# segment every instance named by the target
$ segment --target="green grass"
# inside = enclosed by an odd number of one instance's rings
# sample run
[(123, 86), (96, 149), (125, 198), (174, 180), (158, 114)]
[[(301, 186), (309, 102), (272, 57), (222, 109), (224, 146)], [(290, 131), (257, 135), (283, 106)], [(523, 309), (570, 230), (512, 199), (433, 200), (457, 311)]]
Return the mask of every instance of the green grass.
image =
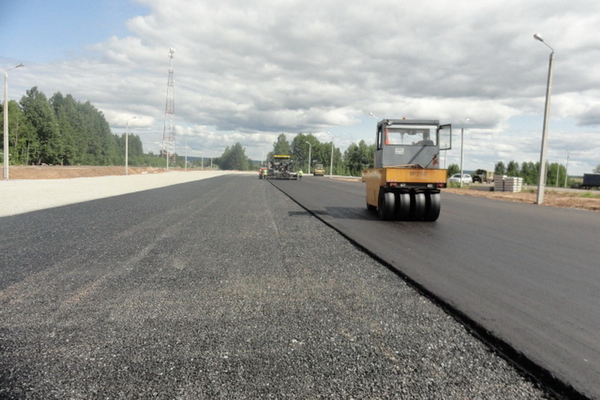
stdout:
[(579, 197), (586, 198), (600, 198), (600, 194), (596, 194), (591, 192), (586, 192), (584, 193), (579, 195)]
[[(449, 188), (453, 188), (460, 189), (460, 183), (458, 182), (448, 182), (447, 187)], [(462, 189), (468, 189), (470, 186), (471, 185), (465, 184), (464, 183)]]

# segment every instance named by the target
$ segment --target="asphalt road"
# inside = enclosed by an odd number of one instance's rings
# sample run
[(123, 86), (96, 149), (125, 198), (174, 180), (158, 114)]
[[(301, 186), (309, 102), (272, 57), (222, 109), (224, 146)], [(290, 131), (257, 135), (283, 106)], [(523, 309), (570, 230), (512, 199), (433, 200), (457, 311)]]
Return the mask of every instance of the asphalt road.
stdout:
[(502, 343), (507, 344), (530, 361), (546, 370), (555, 377), (590, 397), (600, 398), (600, 213), (539, 206), (442, 193), (442, 213), (437, 222), (386, 222), (378, 220), (376, 214), (366, 211), (364, 184), (311, 177), (305, 177), (301, 182), (279, 181), (274, 183), (301, 205), (405, 275), (446, 304), (463, 314)]
[(397, 276), (270, 185), (254, 176), (230, 175), (0, 218), (0, 399), (109, 399), (356, 398), (526, 399), (547, 398), (544, 393), (473, 336), (463, 326)]

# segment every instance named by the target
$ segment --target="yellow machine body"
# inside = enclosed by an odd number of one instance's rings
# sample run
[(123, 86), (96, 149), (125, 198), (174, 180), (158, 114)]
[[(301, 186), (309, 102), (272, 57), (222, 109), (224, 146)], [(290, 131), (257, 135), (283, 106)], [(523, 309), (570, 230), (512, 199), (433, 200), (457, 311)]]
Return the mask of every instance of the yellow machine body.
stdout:
[(362, 181), (366, 183), (367, 197), (367, 204), (377, 208), (378, 204), (380, 188), (407, 188), (439, 189), (446, 187), (446, 179), (447, 173), (445, 169), (422, 169), (406, 167), (407, 168), (397, 167), (387, 167), (383, 168), (376, 168), (362, 171)]

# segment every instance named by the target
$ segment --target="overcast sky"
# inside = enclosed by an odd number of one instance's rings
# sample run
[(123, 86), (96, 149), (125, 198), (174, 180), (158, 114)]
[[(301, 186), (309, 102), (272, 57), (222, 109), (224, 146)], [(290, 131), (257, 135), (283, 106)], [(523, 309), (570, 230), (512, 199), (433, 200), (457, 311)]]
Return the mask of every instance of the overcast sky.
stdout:
[(600, 161), (600, 1), (594, 0), (424, 0), (416, 1), (332, 0), (168, 0), (20, 0), (3, 3), (0, 18), (0, 69), (5, 70), (23, 61), (27, 67), (9, 72), (9, 99), (19, 100), (34, 85), (49, 97), (58, 91), (92, 103), (105, 114), (114, 134), (123, 134), (128, 118), (130, 132), (141, 136), (145, 151), (160, 151), (163, 136), (170, 47), (175, 49), (173, 61), (177, 153), (208, 157), (220, 156), (226, 146), (241, 142), (250, 158), (259, 159), (269, 151), (278, 134), (313, 133), (322, 141), (332, 140), (343, 151), (353, 142), (373, 143), (375, 120), (369, 113), (381, 118), (425, 118), (453, 124), (453, 149), (447, 153), (447, 164), (460, 162), (460, 128), (465, 127), (465, 169), (492, 168), (497, 161), (539, 161), (550, 48), (532, 37), (537, 32), (555, 51), (554, 73), (548, 143), (548, 161), (566, 164), (569, 155), (569, 174), (591, 172)]

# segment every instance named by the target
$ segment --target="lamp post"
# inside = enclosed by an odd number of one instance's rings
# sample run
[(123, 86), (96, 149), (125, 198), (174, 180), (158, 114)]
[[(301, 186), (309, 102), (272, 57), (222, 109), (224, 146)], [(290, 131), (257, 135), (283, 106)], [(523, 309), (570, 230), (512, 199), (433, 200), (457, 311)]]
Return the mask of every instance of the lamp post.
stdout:
[(460, 169), (460, 186), (462, 189), (463, 185), (463, 170), (464, 150), (464, 122), (468, 122), (470, 118), (466, 118), (462, 123), (461, 132), (461, 148)]
[(330, 180), (332, 177), (333, 159), (334, 141), (334, 137), (330, 132), (326, 132), (332, 137), (331, 147), (331, 151), (330, 168)]
[(128, 127), (129, 121), (136, 118), (136, 116), (134, 116), (126, 120), (125, 142), (125, 175), (128, 175)]
[(3, 179), (8, 181), (9, 177), (9, 148), (8, 125), (8, 101), (7, 97), (8, 89), (8, 71), (25, 66), (23, 63), (20, 64), (8, 69), (4, 73), (4, 96), (3, 117), (4, 121), (3, 128), (3, 138), (4, 142), (3, 147)]
[(567, 154), (567, 159), (566, 164), (565, 177), (564, 188), (568, 187), (567, 186), (568, 173), (568, 169), (569, 161), (570, 152), (568, 149)]
[(310, 174), (311, 156), (312, 148), (312, 144), (310, 142), (306, 141), (306, 142), (309, 146), (309, 150), (308, 165), (308, 170), (307, 174)]
[(554, 56), (554, 49), (547, 44), (538, 34), (534, 34), (534, 39), (538, 40), (552, 50), (549, 57), (549, 65), (547, 82), (545, 106), (544, 115), (542, 139), (540, 157), (540, 168), (538, 182), (538, 186), (536, 202), (539, 205), (543, 204), (545, 187), (546, 173), (546, 163), (547, 137), (547, 131), (550, 108), (550, 104), (552, 83), (553, 66)]
[(376, 116), (371, 112), (368, 113), (368, 114), (377, 120), (378, 120), (378, 117)]

